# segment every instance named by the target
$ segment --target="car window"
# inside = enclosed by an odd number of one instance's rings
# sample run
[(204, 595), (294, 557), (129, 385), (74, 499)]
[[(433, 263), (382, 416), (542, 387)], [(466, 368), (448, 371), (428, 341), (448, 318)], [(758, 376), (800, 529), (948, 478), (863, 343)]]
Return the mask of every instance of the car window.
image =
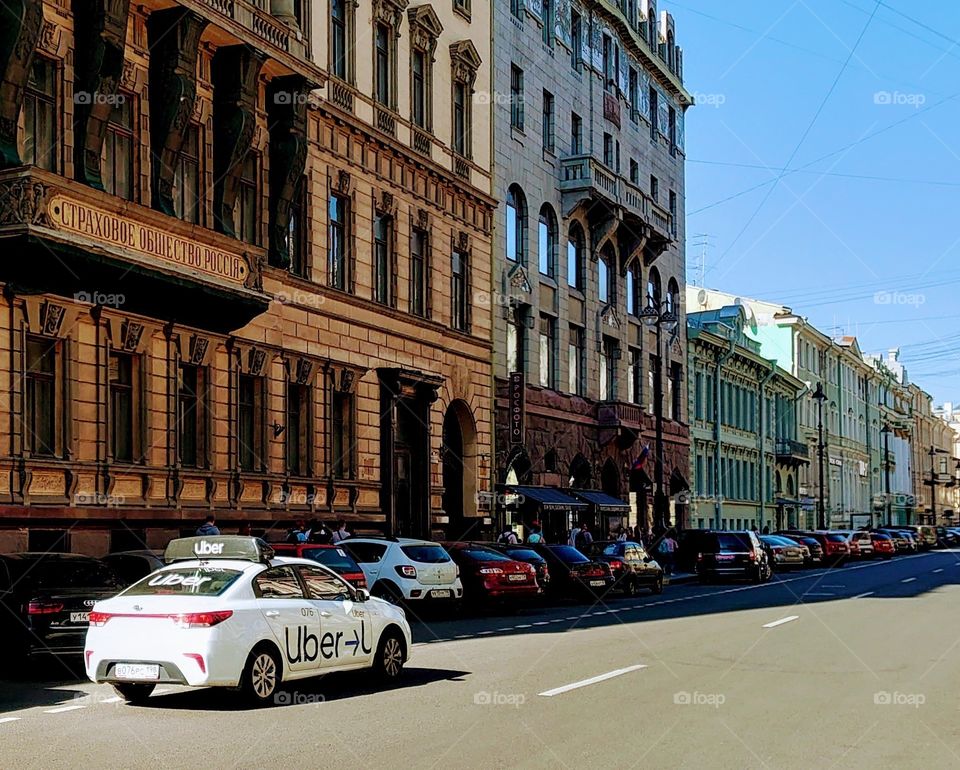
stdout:
[(460, 549), (462, 553), (471, 559), (478, 561), (513, 561), (512, 556), (507, 556), (491, 549), (479, 547), (465, 547)]
[(591, 561), (579, 551), (571, 546), (552, 546), (551, 550), (558, 558), (567, 563), (583, 563)]
[(92, 588), (111, 588), (118, 587), (120, 583), (115, 572), (106, 565), (96, 561), (57, 559), (43, 559), (37, 565), (35, 571), (36, 584), (45, 588), (77, 587)]
[(360, 564), (367, 563), (376, 563), (381, 561), (386, 551), (386, 545), (378, 543), (355, 542), (348, 544), (344, 544), (345, 550), (352, 555), (355, 560)]
[(307, 548), (302, 550), (302, 557), (308, 559), (318, 562), (332, 569), (340, 574), (347, 573), (354, 573), (358, 571), (358, 566), (352, 557), (342, 548)]
[(269, 569), (259, 574), (254, 581), (254, 589), (257, 596), (264, 599), (301, 599), (305, 598), (301, 585), (292, 567), (286, 566)]
[(450, 561), (450, 557), (442, 547), (437, 545), (407, 545), (401, 547), (401, 551), (410, 559), (419, 563), (436, 564), (445, 563)]
[(603, 547), (602, 554), (605, 556), (617, 556), (620, 554), (619, 543), (612, 543)]
[(846, 542), (846, 537), (842, 535), (834, 534), (826, 534), (826, 539), (832, 542)]
[(514, 559), (526, 561), (530, 560), (539, 562), (543, 562), (543, 557), (536, 553), (535, 551), (527, 549), (506, 549), (506, 553), (512, 558)]
[(166, 595), (218, 596), (224, 593), (229, 586), (233, 584), (242, 573), (237, 570), (223, 569), (213, 566), (207, 567), (180, 568), (164, 570), (150, 575), (136, 583), (123, 592), (124, 596)]
[(750, 548), (746, 541), (747, 538), (731, 533), (720, 533), (716, 535), (718, 548), (721, 550), (736, 551), (748, 551)]
[(299, 571), (305, 582), (310, 598), (316, 600), (346, 600), (351, 598), (351, 594), (346, 584), (341, 580), (319, 569), (308, 567), (300, 567)]

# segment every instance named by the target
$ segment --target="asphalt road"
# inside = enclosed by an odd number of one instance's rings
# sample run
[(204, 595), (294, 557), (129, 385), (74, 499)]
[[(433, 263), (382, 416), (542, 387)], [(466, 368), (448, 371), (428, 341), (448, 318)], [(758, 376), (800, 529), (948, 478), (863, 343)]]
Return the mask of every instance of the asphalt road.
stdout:
[(416, 628), (417, 642), (402, 685), (380, 692), (365, 676), (340, 675), (292, 685), (288, 705), (262, 710), (246, 710), (230, 692), (168, 687), (140, 708), (117, 703), (110, 687), (35, 679), (0, 683), (0, 758), (19, 767), (256, 767), (269, 766), (540, 767), (797, 768), (820, 767), (960, 767), (960, 551), (943, 551), (843, 568), (782, 575), (766, 585), (669, 586), (662, 595), (612, 601), (601, 607), (576, 606), (451, 621), (429, 620)]

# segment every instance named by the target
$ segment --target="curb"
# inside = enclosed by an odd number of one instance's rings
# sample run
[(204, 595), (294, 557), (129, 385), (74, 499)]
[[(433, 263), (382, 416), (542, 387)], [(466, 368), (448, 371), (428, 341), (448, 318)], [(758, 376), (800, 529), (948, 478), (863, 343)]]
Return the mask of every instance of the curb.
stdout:
[(680, 573), (669, 577), (665, 576), (664, 579), (664, 585), (677, 585), (695, 582), (698, 580), (698, 576), (694, 573)]

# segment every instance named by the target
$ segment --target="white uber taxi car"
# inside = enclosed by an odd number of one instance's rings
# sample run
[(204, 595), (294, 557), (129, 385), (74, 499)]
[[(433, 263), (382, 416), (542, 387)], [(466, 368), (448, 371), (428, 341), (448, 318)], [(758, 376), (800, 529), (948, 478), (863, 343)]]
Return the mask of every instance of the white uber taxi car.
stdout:
[(306, 559), (276, 557), (266, 542), (246, 536), (187, 537), (171, 541), (165, 552), (166, 565), (110, 599), (98, 602), (91, 610), (84, 655), (87, 675), (92, 681), (110, 683), (128, 703), (147, 698), (158, 683), (238, 687), (256, 703), (274, 702), (281, 683), (336, 671), (371, 668), (388, 681), (399, 676), (411, 648), (411, 632), (402, 610), (351, 586), (328, 568)]

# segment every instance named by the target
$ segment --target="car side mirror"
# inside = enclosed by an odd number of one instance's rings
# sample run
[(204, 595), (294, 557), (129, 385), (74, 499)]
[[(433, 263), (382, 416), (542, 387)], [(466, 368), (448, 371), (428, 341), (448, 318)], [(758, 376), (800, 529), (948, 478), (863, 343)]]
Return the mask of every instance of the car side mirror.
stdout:
[(360, 589), (356, 589), (356, 601), (361, 602), (365, 602), (370, 601), (371, 595), (367, 589), (363, 588), (358, 588)]

